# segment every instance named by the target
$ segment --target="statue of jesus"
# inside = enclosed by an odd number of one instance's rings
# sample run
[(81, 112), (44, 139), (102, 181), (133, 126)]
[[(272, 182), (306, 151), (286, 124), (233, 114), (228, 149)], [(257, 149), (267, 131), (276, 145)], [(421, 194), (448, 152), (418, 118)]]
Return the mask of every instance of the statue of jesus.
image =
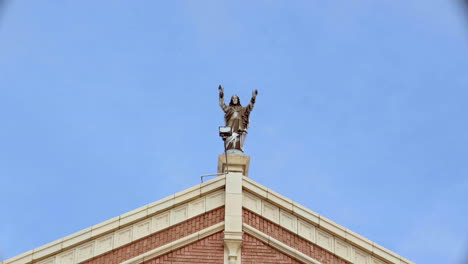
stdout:
[(232, 129), (232, 136), (228, 137), (225, 142), (228, 153), (234, 154), (239, 151), (243, 154), (243, 147), (249, 123), (249, 119), (250, 113), (253, 109), (258, 91), (256, 90), (252, 93), (252, 97), (249, 104), (245, 108), (241, 105), (239, 97), (236, 95), (232, 95), (229, 105), (226, 105), (224, 101), (224, 90), (220, 84), (218, 88), (219, 92), (219, 102), (220, 106), (225, 113), (224, 117), (226, 126), (230, 126)]

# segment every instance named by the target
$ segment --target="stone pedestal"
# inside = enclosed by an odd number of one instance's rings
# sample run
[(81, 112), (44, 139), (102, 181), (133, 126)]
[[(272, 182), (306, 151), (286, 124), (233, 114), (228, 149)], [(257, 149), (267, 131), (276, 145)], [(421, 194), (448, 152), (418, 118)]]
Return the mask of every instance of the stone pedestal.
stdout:
[(218, 158), (218, 173), (232, 172), (236, 173), (240, 173), (245, 176), (248, 176), (248, 172), (250, 163), (250, 156), (240, 155), (227, 155), (227, 164), (226, 161), (226, 157), (224, 154), (220, 154)]

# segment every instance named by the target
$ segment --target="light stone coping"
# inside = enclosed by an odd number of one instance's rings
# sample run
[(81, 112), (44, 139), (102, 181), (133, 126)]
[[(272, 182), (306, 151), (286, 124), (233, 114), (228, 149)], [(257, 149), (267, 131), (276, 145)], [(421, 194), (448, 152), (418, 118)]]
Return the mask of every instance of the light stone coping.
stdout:
[(316, 213), (281, 195), (244, 176), (243, 181), (243, 187), (245, 191), (243, 197), (243, 207), (277, 224), (290, 231), (352, 263), (361, 264), (378, 264), (382, 263), (403, 264), (414, 264), (414, 263), (379, 245), (351, 231)]
[(207, 237), (223, 230), (224, 230), (224, 221), (215, 225), (211, 226), (196, 233), (187, 236), (147, 252), (143, 254), (123, 262), (120, 264), (138, 264), (155, 258), (190, 244)]
[(322, 263), (295, 249), (275, 239), (268, 235), (267, 235), (260, 231), (244, 223), (243, 226), (245, 233), (246, 233), (260, 240), (266, 244), (280, 251), (285, 254), (302, 262), (306, 264), (322, 264)]
[(83, 261), (99, 255), (158, 231), (224, 205), (225, 201), (224, 192), (225, 176), (219, 176), (209, 181), (195, 186), (111, 219), (24, 253), (9, 259), (3, 261), (2, 264), (24, 264), (40, 262), (37, 264), (62, 264), (79, 263), (75, 261)]
[(160, 213), (151, 217), (144, 219), (129, 226), (124, 227), (85, 243), (79, 245), (68, 250), (48, 258), (38, 263), (41, 264), (69, 264), (82, 262), (126, 245), (142, 238), (160, 231), (216, 208), (224, 205), (224, 190), (219, 190), (199, 198)]

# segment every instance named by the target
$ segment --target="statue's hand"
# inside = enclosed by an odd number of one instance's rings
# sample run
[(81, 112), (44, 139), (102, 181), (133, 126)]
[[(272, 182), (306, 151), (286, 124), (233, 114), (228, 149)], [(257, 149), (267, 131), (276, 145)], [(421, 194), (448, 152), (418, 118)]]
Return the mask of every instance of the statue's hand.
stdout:
[(224, 93), (223, 89), (221, 85), (220, 84), (218, 88), (219, 92), (219, 97), (222, 98), (224, 97)]
[(258, 94), (258, 90), (256, 90), (252, 92), (252, 98), (256, 98), (256, 97)]

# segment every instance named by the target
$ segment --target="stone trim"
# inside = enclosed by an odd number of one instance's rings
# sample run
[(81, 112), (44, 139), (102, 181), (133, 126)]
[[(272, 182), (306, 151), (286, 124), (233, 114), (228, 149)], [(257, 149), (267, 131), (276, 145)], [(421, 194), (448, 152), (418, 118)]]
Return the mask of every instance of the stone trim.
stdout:
[[(88, 260), (80, 263), (87, 264), (100, 264), (119, 263), (138, 256), (144, 253), (192, 234), (216, 224), (224, 221), (225, 208), (223, 206), (206, 213), (160, 231), (113, 250)], [(71, 264), (69, 263), (56, 263), (59, 264)]]
[(219, 264), (223, 262), (223, 253), (222, 232), (219, 232), (199, 240), (193, 243), (181, 248), (172, 251), (168, 253), (144, 262), (143, 264), (192, 264), (196, 263), (201, 264)]
[[(242, 155), (227, 155), (228, 157), (228, 162), (226, 165), (226, 155), (222, 154), (218, 156), (218, 170), (217, 168), (218, 173), (227, 173), (229, 172), (240, 173), (245, 176), (248, 177), (249, 168), (250, 162), (250, 156)], [(226, 170), (229, 169), (229, 171)]]
[(170, 252), (172, 251), (188, 245), (197, 241), (221, 231), (224, 230), (224, 221), (202, 230), (198, 232), (172, 242), (160, 247), (147, 252), (141, 255), (128, 260), (121, 263), (122, 264), (139, 264)]
[(322, 264), (322, 263), (293, 248), (279, 241), (268, 235), (267, 235), (260, 231), (249, 225), (244, 223), (243, 228), (244, 232), (260, 240), (266, 244), (293, 258), (297, 260), (306, 264)]
[[(143, 220), (134, 224), (99, 237), (83, 244), (77, 246), (39, 262), (38, 264), (46, 264), (79, 263), (97, 257), (115, 249), (119, 248), (150, 235), (154, 234), (198, 216), (224, 205), (224, 190), (221, 190), (166, 211), (149, 218)], [(206, 207), (206, 203), (211, 206)]]
[(339, 264), (351, 264), (351, 262), (346, 260), (308, 240), (301, 237), (295, 233), (277, 224), (246, 209), (243, 209), (243, 219), (244, 223), (258, 230), (295, 249), (320, 262)]
[(246, 177), (243, 177), (243, 189), (247, 191), (243, 195), (243, 207), (292, 232), (344, 259), (356, 263), (360, 263), (385, 264), (381, 260), (394, 264), (414, 264), (414, 263), (383, 247), (349, 230), (279, 194), (269, 189)]
[(241, 264), (241, 255), (242, 251), (241, 247), (243, 238), (242, 233), (243, 212), (242, 205), (243, 198), (242, 197), (243, 192), (242, 189), (242, 178), (246, 177), (240, 173), (230, 172), (226, 175), (225, 196), (226, 197), (225, 204), (225, 218), (224, 241), (225, 248), (224, 259), (224, 264)]
[[(259, 263), (264, 264), (305, 264), (299, 261), (292, 257), (274, 248), (255, 237), (244, 232), (243, 237), (243, 243), (242, 262), (246, 264), (255, 264)], [(330, 263), (325, 264), (338, 264), (336, 263)]]
[[(224, 205), (225, 201), (225, 195), (224, 191), (225, 181), (225, 176), (220, 176), (201, 184), (177, 193), (170, 196), (91, 227), (9, 259), (5, 260), (0, 264), (26, 264), (41, 261), (40, 264), (51, 264), (56, 263), (55, 258), (62, 258), (70, 263), (75, 263), (75, 257), (82, 261), (95, 257), (148, 235), (162, 230), (166, 228)], [(44, 259), (52, 255), (58, 255), (51, 258)]]

